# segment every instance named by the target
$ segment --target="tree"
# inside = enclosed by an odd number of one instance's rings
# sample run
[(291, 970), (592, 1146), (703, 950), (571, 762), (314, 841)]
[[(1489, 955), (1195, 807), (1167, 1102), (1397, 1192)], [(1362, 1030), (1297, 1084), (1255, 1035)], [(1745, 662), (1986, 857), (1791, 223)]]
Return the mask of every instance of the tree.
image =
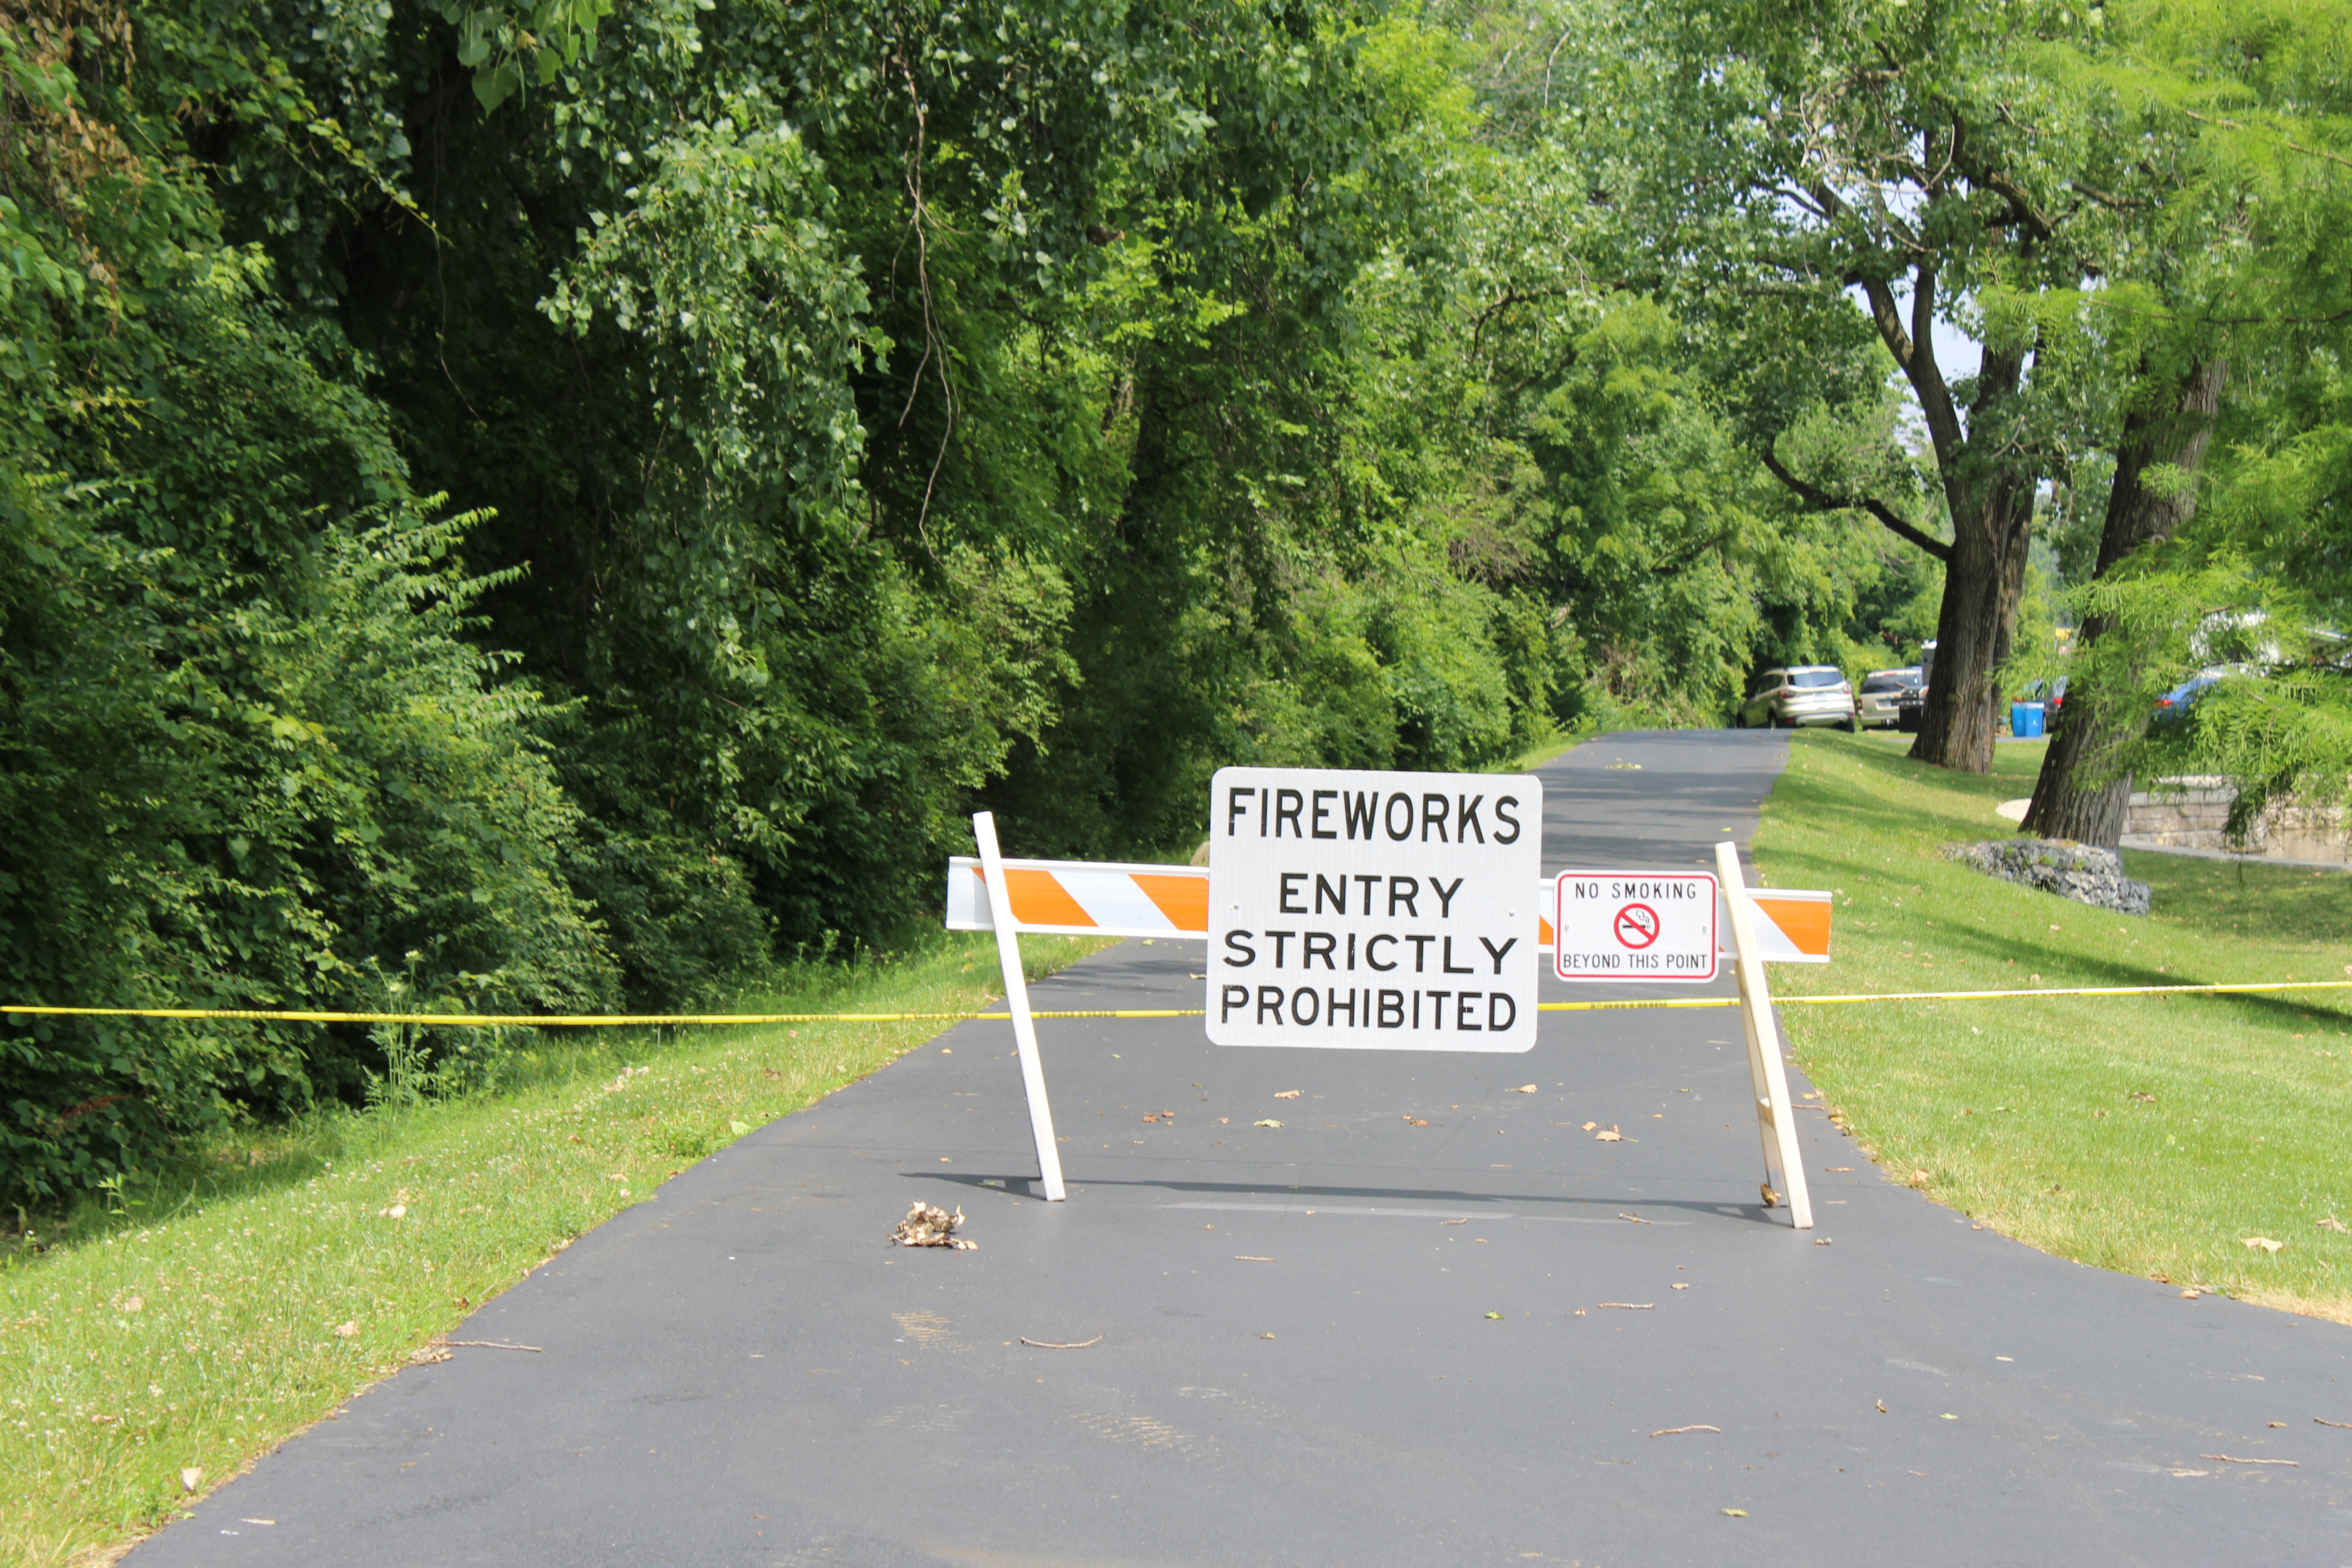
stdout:
[[(2100, 647), (2116, 631), (2105, 613), (2086, 616), (2080, 639), (2087, 658), (2042, 769), (2025, 826), (2034, 832), (2114, 847), (2122, 833), (2134, 766), (2149, 750), (2147, 686), (2177, 679), (2203, 616), (2239, 600), (2276, 608), (2345, 605), (2325, 490), (2309, 461), (2336, 444), (2330, 386), (2346, 324), (2344, 227), (2348, 191), (2328, 120), (2346, 107), (2336, 59), (2349, 18), (2340, 5), (2133, 9), (2119, 14), (2102, 39), (2052, 58), (2053, 71), (2137, 113), (2147, 144), (2168, 151), (2145, 226), (2143, 283), (2100, 303), (2119, 352), (2135, 353), (2137, 399), (2125, 416), (2092, 585), (2137, 612), (2119, 647)], [(2239, 685), (2157, 747), (2196, 768), (2238, 778), (2241, 823), (2265, 800), (2301, 786), (2330, 798), (2342, 791), (2330, 723), (2294, 710), (2334, 695), (2305, 670)], [(2165, 549), (2216, 489), (2224, 499), (2214, 525), (2178, 552)], [(2208, 561), (2242, 562), (2253, 574), (2215, 598)], [(2221, 403), (2233, 360), (2252, 368), (2227, 412)], [(2217, 428), (2228, 431), (2214, 474), (2207, 472)], [(2298, 640), (2283, 621), (2267, 640)]]
[[(2112, 271), (2120, 217), (2140, 198), (2129, 144), (2029, 64), (2035, 48), (2093, 25), (2072, 6), (2021, 0), (1940, 0), (1907, 6), (1733, 0), (1641, 11), (1639, 30), (1656, 58), (1654, 93), (1642, 107), (1656, 127), (1642, 204), (1667, 266), (1726, 321), (1746, 425), (1759, 458), (1806, 507), (1862, 510), (1945, 566), (1935, 682), (1914, 756), (1979, 773), (1990, 765), (1999, 694), (1994, 673), (2010, 654), (2039, 485), (2089, 393), (2072, 318), (2081, 287)], [(1848, 290), (1860, 294), (1872, 335), (1916, 402), (1951, 537), (1937, 540), (1908, 497), (1881, 493), (1864, 475), (1805, 474), (1787, 459), (1780, 440), (1808, 407), (1850, 405), (1864, 393), (1837, 380), (1843, 363), (1822, 353), (1849, 332)], [(1937, 322), (1969, 324), (1985, 345), (1978, 372), (1956, 376), (1940, 362)]]
[[(2125, 417), (2094, 574), (2103, 578), (2143, 549), (2170, 540), (2196, 512), (2199, 497), (2194, 482), (2210, 443), (2227, 373), (2227, 361), (2216, 355), (2194, 361), (2168, 380), (2177, 391), (2169, 407), (2135, 408)], [(2074, 680), (2044, 757), (2023, 826), (2039, 836), (2116, 847), (2123, 832), (2132, 782), (2126, 756), (2147, 726), (2146, 709), (2134, 701), (2140, 681), (2126, 680), (2129, 697), (2105, 689), (2105, 681)], [(2077, 635), (2078, 653), (2096, 647), (2110, 631), (2108, 617), (2095, 612), (2083, 617)], [(2164, 395), (2163, 379), (2147, 374), (2139, 384), (2148, 394)]]

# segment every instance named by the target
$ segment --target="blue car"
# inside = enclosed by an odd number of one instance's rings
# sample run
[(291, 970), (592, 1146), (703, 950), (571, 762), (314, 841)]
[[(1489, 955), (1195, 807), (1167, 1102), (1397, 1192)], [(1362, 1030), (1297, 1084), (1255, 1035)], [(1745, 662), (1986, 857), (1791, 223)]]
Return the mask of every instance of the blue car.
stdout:
[(2158, 700), (2152, 722), (2162, 725), (2179, 721), (2202, 693), (2226, 678), (2233, 672), (2226, 668), (2210, 668), (2201, 671), (2174, 688)]

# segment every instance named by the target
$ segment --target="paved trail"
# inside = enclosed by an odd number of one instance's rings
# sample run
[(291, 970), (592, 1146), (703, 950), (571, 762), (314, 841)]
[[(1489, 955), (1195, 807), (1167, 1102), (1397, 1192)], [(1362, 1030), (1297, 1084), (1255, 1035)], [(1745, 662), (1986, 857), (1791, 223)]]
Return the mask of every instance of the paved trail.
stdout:
[[(1212, 1048), (1195, 1021), (1041, 1025), (1072, 1196), (1054, 1206), (1027, 1194), (1034, 1158), (1005, 1025), (972, 1024), (683, 1174), (482, 1310), (458, 1337), (542, 1344), (539, 1356), (477, 1350), (404, 1373), (268, 1459), (132, 1554), (131, 1564), (1045, 1566), (1906, 1563), (2352, 1563), (2352, 1433), (2312, 1419), (2352, 1420), (2352, 1331), (2083, 1268), (2025, 1249), (1883, 1179), (1818, 1112), (1800, 1118), (1824, 1247), (1757, 1205), (1758, 1144), (1733, 1013), (1548, 1015), (1539, 1046), (1517, 1058)], [(1786, 742), (1759, 732), (1606, 736), (1547, 767), (1547, 865), (1703, 866), (1717, 838), (1748, 839)], [(1036, 987), (1036, 1005), (1198, 1005), (1197, 946), (1130, 942)], [(895, 1250), (882, 1239), (913, 1198), (964, 1206), (978, 1252)], [(1625, 1142), (1595, 1142), (1584, 1121), (1622, 1126)]]

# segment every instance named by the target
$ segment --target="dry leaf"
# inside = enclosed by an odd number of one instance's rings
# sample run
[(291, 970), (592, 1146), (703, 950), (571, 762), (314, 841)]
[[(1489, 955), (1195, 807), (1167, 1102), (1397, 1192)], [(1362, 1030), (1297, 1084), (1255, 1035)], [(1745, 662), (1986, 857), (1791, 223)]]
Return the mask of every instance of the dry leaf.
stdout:
[(1260, 1128), (1279, 1129), (1284, 1125), (1278, 1120), (1266, 1119), (1256, 1121), (1254, 1125)]
[(1598, 1122), (1589, 1121), (1581, 1125), (1581, 1130), (1589, 1131), (1592, 1131), (1598, 1126)]
[(2196, 1288), (2184, 1288), (2179, 1293), (2180, 1299), (2189, 1300), (2196, 1300), (2201, 1297), (2202, 1291)]
[(1688, 1282), (1675, 1282), (1670, 1285), (1670, 1289), (1675, 1290), (1684, 1290), (1689, 1289)]
[(2274, 1255), (2284, 1249), (2284, 1243), (2265, 1237), (2256, 1236), (2242, 1239), (2242, 1244), (2251, 1250), (2257, 1249)]
[(1621, 1219), (1638, 1224), (1647, 1224), (1652, 1223), (1638, 1215), (1620, 1211), (1617, 1216)]
[(1424, 1127), (1431, 1124), (1426, 1119), (1414, 1118), (1408, 1115), (1402, 1119), (1410, 1125), (1419, 1127)]
[(1466, 1218), (1446, 1220), (1439, 1223), (1448, 1226), (1454, 1226), (1466, 1225), (1468, 1222)]
[(1617, 1126), (1613, 1125), (1607, 1129), (1597, 1131), (1594, 1135), (1596, 1141), (1610, 1142), (1624, 1141), (1622, 1132)]
[(1672, 1435), (1677, 1435), (1693, 1432), (1708, 1432), (1720, 1434), (1722, 1429), (1715, 1426), (1703, 1424), (1695, 1424), (1654, 1431), (1649, 1435), (1653, 1437)]
[(1140, 1121), (1146, 1123), (1156, 1123), (1160, 1120), (1157, 1112), (1141, 1116)]
[(183, 1468), (180, 1473), (180, 1479), (185, 1493), (193, 1494), (205, 1473), (201, 1468)]
[(1726, 1508), (1719, 1510), (1721, 1514), (1727, 1517), (1739, 1518), (1748, 1517), (1748, 1510), (1733, 1508)]
[(1533, 1094), (1538, 1092), (1538, 1085), (1529, 1084), (1507, 1091), (1528, 1094)]
[(2221, 1454), (2200, 1454), (2200, 1458), (2208, 1460), (2247, 1465), (2299, 1468), (2299, 1461), (2288, 1459), (2234, 1457)]
[(2129, 1099), (2139, 1103), (2154, 1103), (2158, 1098), (2151, 1092), (2144, 1090), (2134, 1090), (2129, 1094)]
[(136, 1313), (143, 1309), (143, 1297), (134, 1295), (125, 1300), (121, 1305), (121, 1310), (127, 1313)]
[(1833, 1173), (1851, 1173), (1854, 1168), (1851, 1167), (1828, 1167), (1824, 1170)]
[(1925, 1183), (1931, 1179), (1929, 1171), (1923, 1169), (1915, 1169), (1912, 1174), (1912, 1182), (1916, 1183)]
[(2348, 1227), (2340, 1220), (2332, 1215), (2317, 1220), (2315, 1224), (2318, 1227), (2341, 1234), (2352, 1231), (2352, 1227)]
[(1814, 1239), (1814, 1245), (1821, 1246), (1829, 1246), (1832, 1244), (1832, 1238), (1820, 1237)]
[(1265, 1332), (1257, 1336), (1264, 1340), (1271, 1341), (1275, 1339), (1276, 1335), (1271, 1332)]
[(950, 1235), (965, 1222), (960, 1207), (952, 1214), (919, 1201), (911, 1205), (907, 1217), (895, 1227), (888, 1239), (895, 1245), (920, 1247), (941, 1247), (963, 1250), (976, 1250), (976, 1243)]
[(2315, 1422), (2321, 1425), (2338, 1428), (2352, 1429), (2352, 1423), (2334, 1421), (2319, 1417), (2313, 1417)]
[(1276, 1091), (1273, 1097), (1279, 1100), (1295, 1100), (1300, 1098), (1303, 1091), (1297, 1089), (1284, 1091)]
[(355, 1320), (348, 1320), (337, 1326), (333, 1331), (338, 1338), (347, 1339), (355, 1337), (359, 1331)]
[(1484, 1315), (1486, 1320), (1501, 1320), (1505, 1315), (1496, 1311), (1489, 1311)]
[(453, 1359), (453, 1353), (438, 1337), (409, 1353), (408, 1360), (411, 1364), (419, 1365), (438, 1363)]
[(1877, 1411), (1882, 1414), (1887, 1414), (1887, 1408), (1885, 1405), (1883, 1399), (1874, 1402)]

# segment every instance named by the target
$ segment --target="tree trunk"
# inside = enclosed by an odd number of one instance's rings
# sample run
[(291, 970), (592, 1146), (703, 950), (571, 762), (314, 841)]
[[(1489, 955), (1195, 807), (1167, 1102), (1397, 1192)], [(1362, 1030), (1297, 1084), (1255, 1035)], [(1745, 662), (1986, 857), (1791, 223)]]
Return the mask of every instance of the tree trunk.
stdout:
[[(2193, 515), (2198, 502), (2193, 486), (2159, 495), (2145, 482), (2150, 466), (2167, 466), (2195, 473), (2208, 449), (2228, 364), (2219, 357), (2194, 364), (2183, 378), (2175, 408), (2134, 411), (2126, 419), (2094, 577), (2100, 577), (2143, 546), (2170, 538)], [(2032, 834), (2116, 848), (2126, 824), (2132, 778), (2121, 763), (2131, 743), (2145, 731), (2146, 715), (2118, 709), (2095, 691), (2074, 687), (2045, 756), (2023, 826)], [(2093, 616), (2080, 629), (2079, 646), (2088, 647), (2107, 631), (2103, 618)]]
[(1993, 672), (2009, 655), (2025, 576), (2034, 490), (2031, 476), (2010, 471), (1991, 474), (1974, 486), (1949, 485), (1955, 533), (1938, 617), (1937, 645), (1920, 733), (1909, 754), (1916, 760), (1970, 773), (1987, 773), (1990, 766), (2000, 698)]

